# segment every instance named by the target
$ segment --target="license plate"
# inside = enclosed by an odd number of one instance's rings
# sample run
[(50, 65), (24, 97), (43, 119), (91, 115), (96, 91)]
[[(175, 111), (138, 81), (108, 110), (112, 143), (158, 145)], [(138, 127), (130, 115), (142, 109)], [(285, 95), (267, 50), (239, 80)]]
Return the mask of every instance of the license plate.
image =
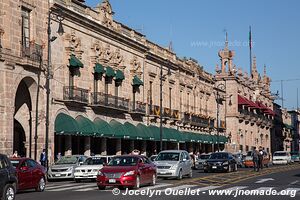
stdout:
[(166, 172), (160, 172), (160, 174), (166, 174)]
[(116, 183), (116, 180), (114, 179), (109, 179), (109, 183)]
[(58, 174), (55, 174), (56, 177), (60, 177), (62, 175)]
[(212, 166), (213, 169), (216, 169), (218, 167), (216, 166)]
[(88, 176), (88, 173), (83, 173), (83, 176)]

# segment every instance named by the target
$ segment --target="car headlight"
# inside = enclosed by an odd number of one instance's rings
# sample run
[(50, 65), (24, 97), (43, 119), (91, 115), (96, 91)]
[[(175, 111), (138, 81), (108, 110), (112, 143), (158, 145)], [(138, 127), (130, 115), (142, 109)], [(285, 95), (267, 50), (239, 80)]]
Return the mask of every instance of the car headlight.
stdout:
[(72, 171), (73, 169), (73, 167), (69, 167), (67, 171)]
[(75, 170), (76, 173), (79, 173), (81, 171), (79, 170)]
[(99, 170), (97, 174), (99, 176), (104, 176), (104, 174)]
[(229, 163), (230, 162), (227, 161), (223, 162), (223, 165), (228, 165)]
[(98, 172), (98, 169), (93, 169), (92, 172)]
[(133, 171), (129, 171), (124, 174), (123, 176), (130, 176), (135, 174), (135, 173), (134, 169)]
[(169, 169), (174, 170), (178, 167), (177, 165), (173, 165), (173, 166)]

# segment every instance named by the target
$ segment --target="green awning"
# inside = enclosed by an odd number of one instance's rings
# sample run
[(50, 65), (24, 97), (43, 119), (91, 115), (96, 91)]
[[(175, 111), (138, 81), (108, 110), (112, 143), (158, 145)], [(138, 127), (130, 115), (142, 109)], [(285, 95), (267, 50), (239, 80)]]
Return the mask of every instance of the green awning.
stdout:
[(69, 62), (69, 67), (78, 68), (80, 67), (83, 68), (83, 64), (76, 56), (72, 54), (70, 57)]
[(127, 131), (129, 134), (131, 139), (137, 140), (141, 140), (146, 139), (148, 138), (146, 134), (145, 136), (142, 131), (141, 133), (138, 128), (134, 125), (128, 122), (126, 122), (125, 121), (124, 126), (127, 130)]
[[(160, 141), (160, 128), (156, 126), (151, 126), (153, 125), (149, 126), (148, 127), (148, 128), (152, 135), (154, 135), (155, 141)], [(163, 137), (163, 141), (167, 141), (164, 139)], [(164, 134), (164, 129), (163, 131), (163, 136)]]
[(121, 70), (117, 70), (116, 73), (115, 79), (118, 81), (123, 81), (125, 78), (124, 74)]
[(115, 135), (115, 137), (119, 138), (130, 139), (131, 139), (130, 135), (132, 134), (128, 133), (127, 127), (126, 129), (125, 126), (119, 122), (113, 119), (109, 122), (109, 124), (112, 128)]
[(105, 72), (103, 65), (102, 65), (98, 63), (96, 63), (94, 67), (94, 72), (98, 74), (104, 74)]
[(106, 137), (114, 137), (115, 134), (114, 133), (112, 128), (109, 124), (109, 123), (104, 120), (97, 118), (94, 122), (95, 125), (98, 131), (98, 134), (95, 136)]
[(146, 140), (155, 140), (155, 135), (150, 130), (147, 126), (141, 123), (139, 123), (136, 127), (141, 134), (146, 137)]
[(202, 135), (203, 141), (205, 143), (213, 143), (213, 137), (212, 139), (211, 135), (205, 134)]
[(81, 133), (81, 135), (86, 136), (96, 136), (98, 131), (95, 125), (92, 121), (87, 118), (80, 115), (81, 116), (76, 117), (76, 120), (78, 124), (79, 129)]
[(133, 86), (137, 86), (140, 87), (138, 86), (143, 85), (143, 81), (141, 80), (135, 75), (133, 79), (133, 82), (132, 84)]
[(77, 135), (81, 132), (80, 131), (77, 121), (70, 116), (66, 114), (62, 113), (58, 114), (55, 120), (55, 133), (59, 135)]
[(113, 70), (114, 69), (108, 66), (106, 68), (106, 72), (105, 73), (106, 77), (111, 78), (116, 76), (115, 71)]

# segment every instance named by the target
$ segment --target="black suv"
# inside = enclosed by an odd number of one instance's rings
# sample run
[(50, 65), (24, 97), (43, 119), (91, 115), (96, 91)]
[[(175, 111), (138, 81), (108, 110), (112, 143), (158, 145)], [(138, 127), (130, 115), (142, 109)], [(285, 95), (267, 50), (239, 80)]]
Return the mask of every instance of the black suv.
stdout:
[(0, 155), (0, 199), (3, 200), (14, 200), (15, 198), (17, 182), (16, 171), (14, 167), (12, 165), (9, 159), (5, 155), (1, 154)]

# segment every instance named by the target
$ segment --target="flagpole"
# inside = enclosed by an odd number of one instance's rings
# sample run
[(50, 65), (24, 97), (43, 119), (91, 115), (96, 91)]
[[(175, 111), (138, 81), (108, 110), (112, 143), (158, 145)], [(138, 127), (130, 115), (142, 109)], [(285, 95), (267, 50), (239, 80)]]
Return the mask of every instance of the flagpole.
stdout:
[(251, 33), (252, 35), (251, 30), (251, 26), (249, 26), (249, 42), (250, 56), (250, 75), (252, 78), (252, 36)]

